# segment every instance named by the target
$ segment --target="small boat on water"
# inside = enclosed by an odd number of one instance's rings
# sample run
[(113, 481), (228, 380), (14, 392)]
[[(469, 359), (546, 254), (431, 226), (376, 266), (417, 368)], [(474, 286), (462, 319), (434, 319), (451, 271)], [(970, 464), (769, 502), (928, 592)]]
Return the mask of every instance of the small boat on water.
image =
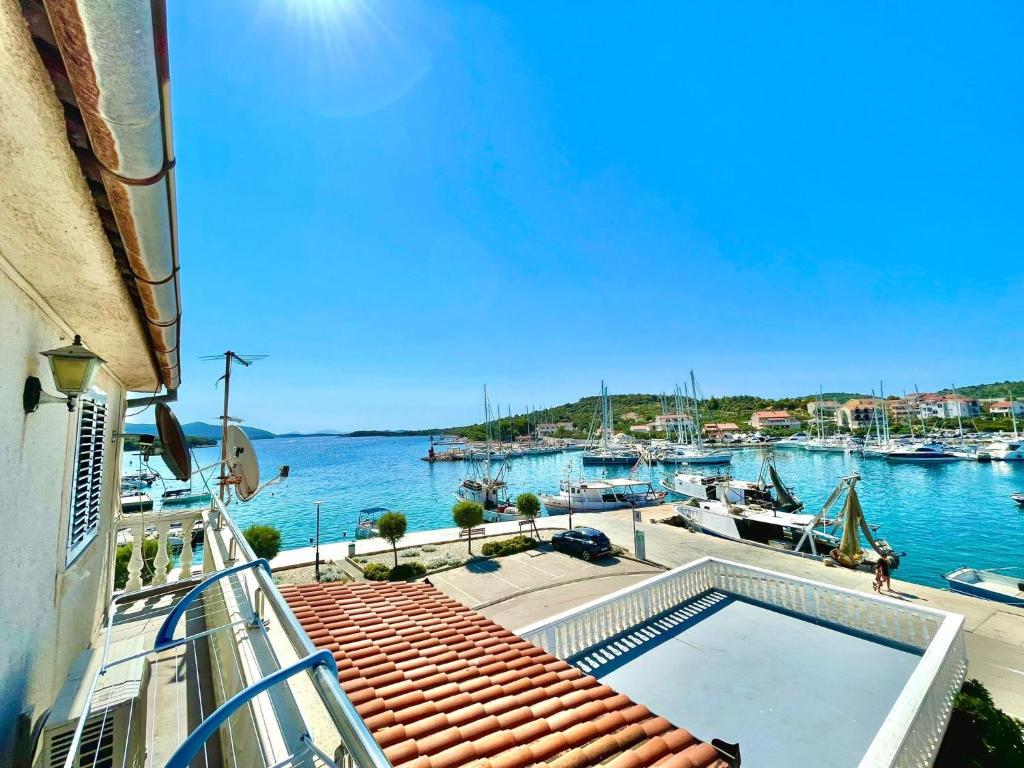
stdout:
[(1009, 439), (989, 443), (984, 448), (989, 454), (992, 460), (1001, 461), (1024, 461), (1024, 440), (1016, 439)]
[(374, 538), (380, 535), (377, 525), (378, 519), (384, 514), (391, 511), (383, 507), (373, 507), (361, 510), (358, 513), (355, 531), (355, 539), (361, 539)]
[(600, 393), (601, 401), (601, 437), (598, 444), (585, 450), (582, 456), (582, 465), (612, 465), (631, 466), (637, 463), (639, 459), (639, 454), (634, 448), (620, 444), (611, 439), (613, 427), (612, 412), (607, 388), (602, 380)]
[(1010, 498), (1021, 507), (1024, 507), (1024, 492), (1016, 492), (1011, 494)]
[(161, 500), (162, 506), (173, 506), (207, 504), (211, 499), (211, 494), (206, 491), (194, 491), (190, 488), (179, 488), (165, 491), (162, 495)]
[[(984, 570), (964, 567), (945, 574), (949, 589), (953, 592), (1024, 608), (1024, 576), (996, 573), (1000, 569)], [(1011, 568), (1002, 570), (1016, 570)]]
[(149, 487), (158, 479), (159, 475), (155, 471), (149, 470), (141, 470), (138, 472), (127, 474), (122, 476), (121, 481), (122, 485), (129, 484), (135, 487)]
[(804, 432), (797, 432), (797, 433), (781, 439), (774, 443), (775, 448), (791, 449), (794, 448), (802, 448), (806, 442), (811, 438)]
[(550, 514), (561, 514), (569, 511), (580, 512), (597, 512), (634, 507), (638, 508), (652, 506), (662, 503), (666, 496), (665, 492), (655, 491), (650, 482), (631, 478), (593, 480), (565, 478), (561, 481), (559, 493), (552, 495), (541, 495), (540, 500)]
[(462, 480), (455, 494), (457, 499), (478, 503), (486, 510), (509, 504), (507, 497), (507, 483), (504, 478), (508, 468), (507, 455), (497, 457), (498, 467), (496, 474), (491, 473), (492, 462), (497, 458), (492, 449), (491, 416), (486, 386), (484, 388), (484, 402), (486, 442), (482, 452), (482, 461), (471, 464), (469, 475)]
[(658, 461), (664, 464), (678, 464), (714, 466), (730, 464), (732, 459), (732, 453), (724, 450), (716, 450), (703, 447), (679, 446), (657, 454)]
[(958, 461), (958, 457), (940, 444), (926, 444), (914, 445), (889, 451), (885, 456), (888, 461), (910, 463), (917, 463), (928, 464)]
[(142, 493), (121, 494), (120, 501), (123, 513), (134, 513), (153, 510), (153, 500), (148, 494)]

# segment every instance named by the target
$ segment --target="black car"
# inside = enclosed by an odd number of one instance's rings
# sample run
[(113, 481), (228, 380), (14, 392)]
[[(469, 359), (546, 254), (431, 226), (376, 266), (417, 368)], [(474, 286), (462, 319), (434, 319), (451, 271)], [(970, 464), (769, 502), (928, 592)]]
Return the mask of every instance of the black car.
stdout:
[(570, 530), (558, 532), (552, 536), (551, 543), (553, 549), (572, 555), (578, 555), (584, 560), (589, 560), (611, 554), (611, 544), (607, 536), (599, 530), (588, 527), (580, 527)]

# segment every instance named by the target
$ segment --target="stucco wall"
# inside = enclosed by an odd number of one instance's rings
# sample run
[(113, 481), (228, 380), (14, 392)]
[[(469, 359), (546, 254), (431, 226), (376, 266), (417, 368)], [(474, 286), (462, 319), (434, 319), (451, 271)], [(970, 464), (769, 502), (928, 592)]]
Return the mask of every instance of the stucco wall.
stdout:
[(89, 645), (109, 595), (112, 517), (118, 489), (120, 444), (111, 437), (122, 422), (124, 391), (105, 369), (97, 376), (96, 386), (109, 397), (102, 514), (99, 534), (72, 564), (65, 568), (71, 475), (76, 419), (63, 405), (42, 405), (34, 414), (24, 415), (20, 396), (27, 376), (39, 376), (45, 390), (56, 395), (46, 360), (38, 352), (69, 343), (67, 332), (0, 258), (0, 455), (0, 612), (4, 625), (0, 635), (0, 766), (11, 764), (16, 717), (27, 710), (34, 720), (51, 705), (75, 657)]

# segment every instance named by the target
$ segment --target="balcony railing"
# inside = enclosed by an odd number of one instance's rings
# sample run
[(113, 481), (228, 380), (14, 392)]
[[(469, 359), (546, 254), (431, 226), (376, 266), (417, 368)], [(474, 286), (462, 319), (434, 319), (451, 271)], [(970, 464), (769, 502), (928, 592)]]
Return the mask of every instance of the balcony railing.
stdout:
[[(104, 639), (64, 765), (70, 768), (83, 758), (83, 732), (119, 741), (114, 752), (145, 754), (158, 765), (186, 765), (214, 733), (218, 743), (209, 745), (228, 766), (316, 764), (337, 768), (387, 768), (391, 765), (338, 683), (336, 666), (324, 651), (317, 652), (276, 587), (265, 559), (259, 561), (220, 500), (214, 497), (210, 509), (123, 515), (116, 526), (132, 531), (132, 552), (126, 589), (114, 599)], [(135, 696), (150, 702), (145, 706), (110, 692), (116, 679), (128, 670), (132, 679), (146, 680)], [(158, 542), (150, 584), (143, 587), (143, 543), (149, 535)], [(202, 531), (204, 542), (202, 576), (193, 572), (192, 533)], [(123, 704), (128, 711), (127, 725), (113, 714)], [(167, 568), (177, 555), (179, 568)], [(149, 722), (138, 723), (141, 711)]]
[(963, 617), (797, 577), (708, 557), (669, 571), (647, 581), (519, 630), (517, 634), (564, 660), (715, 589), (817, 621), (821, 621), (916, 648), (923, 654), (861, 761), (860, 768), (924, 768), (932, 764), (946, 728), (954, 698), (965, 677), (967, 661), (963, 634)]

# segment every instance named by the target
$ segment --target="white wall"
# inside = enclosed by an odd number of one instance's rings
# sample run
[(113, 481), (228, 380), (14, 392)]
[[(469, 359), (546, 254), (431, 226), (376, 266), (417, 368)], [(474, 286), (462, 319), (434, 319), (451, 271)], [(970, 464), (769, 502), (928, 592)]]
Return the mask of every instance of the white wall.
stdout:
[(108, 395), (108, 418), (102, 517), (98, 537), (65, 569), (71, 466), (77, 420), (63, 405), (43, 404), (34, 414), (24, 415), (21, 399), (26, 376), (35, 375), (42, 381), (44, 390), (56, 395), (46, 360), (38, 352), (71, 343), (55, 317), (8, 266), (0, 262), (0, 537), (0, 614), (4, 625), (0, 635), (0, 765), (9, 765), (17, 715), (30, 711), (33, 722), (54, 700), (74, 659), (89, 645), (108, 599), (111, 559), (111, 521), (118, 488), (121, 446), (110, 437), (122, 424), (124, 392), (119, 384), (104, 369), (97, 377), (96, 385)]

